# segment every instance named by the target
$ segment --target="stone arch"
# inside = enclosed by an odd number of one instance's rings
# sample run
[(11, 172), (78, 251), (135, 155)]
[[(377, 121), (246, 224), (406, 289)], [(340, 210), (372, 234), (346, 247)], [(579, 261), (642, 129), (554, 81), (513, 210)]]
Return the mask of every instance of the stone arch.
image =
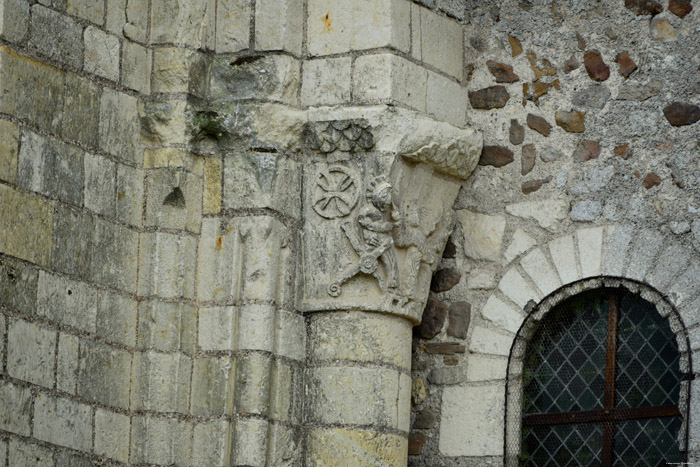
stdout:
[(567, 299), (585, 291), (603, 288), (615, 288), (622, 287), (633, 293), (638, 294), (645, 300), (653, 304), (660, 315), (667, 320), (674, 335), (680, 356), (680, 370), (682, 375), (678, 405), (684, 422), (679, 431), (682, 435), (680, 440), (682, 452), (688, 449), (688, 436), (690, 389), (693, 356), (691, 351), (687, 330), (677, 309), (658, 291), (643, 283), (627, 279), (605, 276), (580, 280), (562, 287), (550, 294), (530, 310), (517, 333), (512, 345), (508, 361), (505, 396), (504, 433), (504, 461), (506, 466), (517, 465), (519, 457), (522, 409), (522, 367), (527, 345), (537, 330), (540, 322), (550, 310)]

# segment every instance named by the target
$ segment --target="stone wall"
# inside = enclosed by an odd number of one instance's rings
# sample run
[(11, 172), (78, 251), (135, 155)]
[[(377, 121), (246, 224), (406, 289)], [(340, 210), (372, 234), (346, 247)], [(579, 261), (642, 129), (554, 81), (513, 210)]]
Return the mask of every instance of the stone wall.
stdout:
[[(470, 70), (468, 123), (484, 133), (484, 150), (479, 167), (464, 185), (457, 202), (457, 227), (431, 285), (432, 294), (420, 327), (414, 329), (413, 362), (414, 393), (409, 465), (503, 465), (506, 371), (515, 336), (530, 310), (528, 302), (538, 303), (557, 289), (578, 280), (602, 275), (628, 278), (651, 285), (676, 309), (689, 337), (691, 360), (695, 362), (698, 307), (699, 238), (700, 230), (698, 183), (698, 76), (698, 12), (687, 2), (513, 2), (490, 2), (470, 10), (464, 21), (466, 67)], [(694, 418), (697, 407), (690, 405), (690, 460), (699, 454)], [(690, 392), (692, 401), (698, 388), (692, 382)]]

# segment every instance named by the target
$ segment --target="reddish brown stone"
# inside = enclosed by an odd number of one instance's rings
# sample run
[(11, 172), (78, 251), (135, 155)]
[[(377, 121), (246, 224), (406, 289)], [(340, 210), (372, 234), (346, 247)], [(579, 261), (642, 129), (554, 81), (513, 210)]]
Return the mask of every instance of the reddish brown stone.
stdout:
[(448, 336), (455, 337), (462, 339), (466, 338), (470, 320), (471, 310), (471, 306), (468, 302), (462, 301), (458, 301), (452, 303), (449, 307), (449, 323), (446, 331)]
[(510, 98), (509, 94), (504, 86), (492, 86), (476, 91), (471, 91), (468, 93), (471, 106), (475, 109), (487, 109), (500, 108), (504, 107)]
[(615, 57), (615, 62), (619, 64), (619, 73), (627, 79), (637, 68), (636, 63), (632, 60), (627, 51), (623, 51)]
[(548, 183), (552, 180), (551, 176), (544, 179), (532, 180), (523, 182), (521, 186), (522, 193), (527, 195), (534, 192), (538, 191), (544, 184)]
[(637, 16), (642, 15), (655, 15), (660, 13), (664, 10), (661, 4), (655, 1), (651, 0), (625, 0), (625, 7), (629, 9), (634, 12)]
[(546, 137), (548, 137), (551, 131), (552, 125), (547, 122), (545, 118), (532, 114), (528, 114), (526, 120), (528, 127), (536, 131)]
[(614, 152), (616, 156), (626, 160), (630, 158), (633, 154), (633, 153), (628, 143), (623, 143), (625, 144), (618, 145), (614, 150)]
[(678, 126), (690, 125), (700, 120), (700, 107), (696, 105), (677, 102), (670, 104), (663, 109), (663, 113), (671, 125)]
[(484, 146), (481, 157), (479, 161), (479, 165), (485, 166), (489, 165), (495, 167), (502, 167), (514, 161), (514, 157), (513, 152), (506, 148), (501, 146)]
[(525, 131), (524, 126), (520, 125), (517, 119), (511, 119), (509, 131), (509, 140), (511, 144), (516, 145), (520, 145), (524, 141)]
[(577, 43), (579, 49), (581, 50), (585, 50), (587, 45), (585, 39), (578, 33), (576, 33)]
[(616, 40), (618, 38), (617, 34), (610, 28), (607, 28), (605, 32), (605, 33), (608, 38), (612, 40)]
[(447, 291), (453, 288), (461, 280), (461, 273), (457, 269), (451, 268), (445, 268), (434, 273), (431, 281), (430, 290), (437, 293)]
[(591, 50), (584, 54), (584, 65), (589, 76), (592, 80), (601, 82), (607, 80), (610, 75), (609, 67), (605, 64), (599, 51), (595, 50)]
[(447, 366), (456, 366), (459, 362), (459, 358), (455, 356), (447, 356), (443, 357), (443, 363)]
[(687, 14), (691, 12), (693, 8), (690, 0), (670, 0), (668, 8), (673, 13), (680, 18), (684, 18)]
[(426, 348), (425, 351), (430, 354), (434, 354), (453, 355), (457, 353), (465, 353), (465, 346), (460, 344), (454, 343), (429, 343)]
[(548, 60), (544, 59), (540, 60), (541, 66), (538, 66), (537, 61), (537, 55), (533, 52), (529, 51), (525, 54), (529, 62), (532, 70), (535, 74), (535, 81), (539, 80), (542, 76), (552, 76), (556, 74), (557, 70)]
[(574, 56), (573, 56), (564, 62), (563, 69), (566, 74), (568, 74), (573, 71), (579, 68), (580, 67), (580, 63), (578, 62)]
[(581, 133), (585, 131), (585, 112), (571, 111), (572, 112), (560, 111), (555, 112), (555, 123), (569, 133)]
[(489, 60), (487, 62), (487, 66), (492, 75), (496, 78), (496, 83), (512, 83), (518, 81), (519, 77), (513, 71), (513, 67), (509, 65), (504, 64)]
[(427, 440), (427, 436), (423, 433), (417, 432), (413, 432), (409, 434), (408, 445), (408, 455), (414, 455), (416, 456), (421, 454), (423, 446)]
[(522, 46), (520, 42), (516, 37), (509, 35), (508, 36), (508, 40), (511, 47), (512, 53), (512, 57), (516, 57), (520, 55), (521, 54), (523, 50)]
[(595, 141), (585, 139), (580, 141), (578, 145), (573, 154), (573, 160), (580, 162), (584, 162), (589, 160), (598, 158), (601, 150), (599, 143)]
[(660, 177), (656, 174), (652, 172), (646, 175), (643, 181), (643, 185), (647, 190), (659, 185), (660, 185), (661, 181), (662, 181)]
[(447, 305), (439, 301), (432, 299), (428, 299), (426, 306), (423, 313), (421, 324), (415, 327), (413, 332), (415, 337), (423, 339), (432, 339), (441, 331), (447, 314)]
[(522, 147), (521, 164), (521, 173), (523, 176), (526, 175), (534, 168), (536, 160), (536, 150), (534, 144), (527, 144)]

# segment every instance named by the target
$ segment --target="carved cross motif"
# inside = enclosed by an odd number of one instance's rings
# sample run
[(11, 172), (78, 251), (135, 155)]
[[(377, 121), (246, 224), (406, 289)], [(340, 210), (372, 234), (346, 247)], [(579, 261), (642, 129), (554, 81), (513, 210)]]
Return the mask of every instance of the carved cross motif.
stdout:
[(325, 171), (319, 172), (313, 194), (312, 205), (317, 214), (325, 218), (331, 219), (341, 217), (348, 215), (357, 203), (359, 192), (357, 178), (350, 169), (340, 166), (331, 166)]

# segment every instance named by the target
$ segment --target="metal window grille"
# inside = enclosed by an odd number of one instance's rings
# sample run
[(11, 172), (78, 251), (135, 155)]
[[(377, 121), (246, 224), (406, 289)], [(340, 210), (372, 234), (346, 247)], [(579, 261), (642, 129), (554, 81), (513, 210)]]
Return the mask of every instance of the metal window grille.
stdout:
[(523, 466), (656, 466), (685, 460), (685, 453), (681, 451), (680, 432), (683, 421), (678, 407), (681, 378), (678, 349), (674, 335), (667, 321), (660, 316), (653, 305), (640, 297), (622, 289), (605, 288), (582, 293), (559, 304), (546, 315), (525, 350), (523, 365), (522, 435), (519, 463)]

